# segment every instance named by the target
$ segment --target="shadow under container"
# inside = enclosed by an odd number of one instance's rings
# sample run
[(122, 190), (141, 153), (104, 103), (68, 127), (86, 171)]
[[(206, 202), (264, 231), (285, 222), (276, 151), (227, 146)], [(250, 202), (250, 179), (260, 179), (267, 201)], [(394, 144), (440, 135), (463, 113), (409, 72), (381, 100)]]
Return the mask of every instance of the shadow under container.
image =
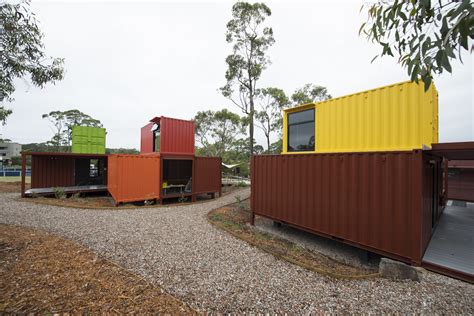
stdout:
[(160, 154), (142, 155), (127, 155), (119, 154), (117, 155), (109, 155), (108, 160), (108, 190), (117, 205), (121, 203), (133, 202), (151, 200), (159, 201), (160, 197)]

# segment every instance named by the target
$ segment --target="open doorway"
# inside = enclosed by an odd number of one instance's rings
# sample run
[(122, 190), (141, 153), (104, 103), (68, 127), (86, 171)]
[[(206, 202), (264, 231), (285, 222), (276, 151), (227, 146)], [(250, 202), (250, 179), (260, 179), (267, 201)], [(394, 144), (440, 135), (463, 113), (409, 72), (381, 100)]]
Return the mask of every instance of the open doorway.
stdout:
[(162, 159), (162, 197), (164, 198), (186, 196), (192, 195), (192, 175), (193, 161), (190, 159)]

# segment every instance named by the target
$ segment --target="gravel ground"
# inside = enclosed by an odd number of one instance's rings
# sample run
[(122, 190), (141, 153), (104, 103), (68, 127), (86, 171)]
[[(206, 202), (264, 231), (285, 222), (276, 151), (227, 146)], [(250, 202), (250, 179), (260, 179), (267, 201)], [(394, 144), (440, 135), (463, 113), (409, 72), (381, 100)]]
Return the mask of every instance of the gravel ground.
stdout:
[(205, 216), (209, 210), (235, 201), (234, 196), (239, 195), (243, 198), (249, 196), (249, 188), (212, 201), (191, 205), (144, 209), (110, 210), (84, 210), (48, 206), (17, 201), (17, 194), (0, 194), (0, 222), (35, 227), (78, 241), (102, 255), (143, 276), (194, 307), (203, 311), (236, 312), (274, 312), (305, 313), (328, 312), (379, 313), (384, 312), (451, 313), (474, 314), (474, 286), (469, 284), (425, 271), (421, 282), (396, 282), (381, 278), (366, 280), (333, 280), (280, 260), (222, 232), (208, 223)]

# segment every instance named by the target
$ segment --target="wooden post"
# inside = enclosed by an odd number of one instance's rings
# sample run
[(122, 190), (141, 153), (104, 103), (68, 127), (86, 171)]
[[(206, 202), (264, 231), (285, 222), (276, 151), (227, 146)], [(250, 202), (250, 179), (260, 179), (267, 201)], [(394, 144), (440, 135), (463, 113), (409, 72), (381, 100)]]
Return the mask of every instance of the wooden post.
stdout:
[(21, 174), (21, 197), (24, 198), (25, 196), (25, 190), (26, 186), (25, 182), (26, 164), (26, 155), (25, 153), (21, 153), (22, 157)]

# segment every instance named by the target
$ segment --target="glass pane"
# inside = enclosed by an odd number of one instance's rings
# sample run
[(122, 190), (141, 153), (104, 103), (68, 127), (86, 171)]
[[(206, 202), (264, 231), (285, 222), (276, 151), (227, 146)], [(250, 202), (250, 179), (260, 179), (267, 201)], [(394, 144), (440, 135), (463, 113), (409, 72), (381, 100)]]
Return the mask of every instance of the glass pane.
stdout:
[(315, 127), (314, 122), (294, 125), (290, 125), (288, 128), (289, 135), (288, 140), (288, 151), (314, 151), (315, 145)]
[(313, 121), (314, 123), (314, 109), (308, 109), (310, 110), (300, 111), (302, 112), (289, 113), (288, 116), (288, 124), (293, 124), (302, 122), (306, 122)]

